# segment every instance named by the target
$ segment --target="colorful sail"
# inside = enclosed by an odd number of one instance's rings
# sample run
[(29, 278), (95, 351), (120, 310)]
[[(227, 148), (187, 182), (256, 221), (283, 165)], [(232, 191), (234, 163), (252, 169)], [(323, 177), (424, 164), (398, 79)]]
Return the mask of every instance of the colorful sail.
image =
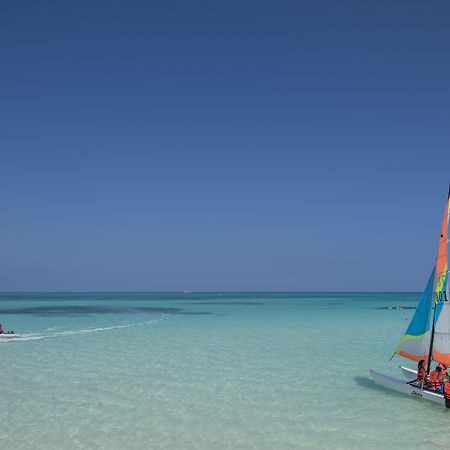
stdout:
[(449, 195), (442, 225), (439, 243), (438, 257), (436, 263), (435, 303), (435, 330), (433, 344), (433, 358), (435, 361), (442, 362), (450, 366), (450, 308), (448, 278), (448, 226), (450, 210), (450, 195)]
[(433, 302), (434, 298), (433, 293), (433, 288), (435, 277), (435, 267), (433, 269), (421, 298), (419, 302), (414, 315), (396, 351), (396, 353), (406, 358), (417, 361), (422, 359), (427, 360), (429, 351), (431, 334)]

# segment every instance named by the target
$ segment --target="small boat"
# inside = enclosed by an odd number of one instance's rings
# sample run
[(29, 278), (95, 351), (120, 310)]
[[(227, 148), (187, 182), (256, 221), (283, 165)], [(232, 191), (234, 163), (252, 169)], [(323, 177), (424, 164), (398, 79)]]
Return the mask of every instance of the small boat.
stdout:
[[(391, 359), (396, 355), (417, 362), (423, 359), (427, 365), (427, 370), (429, 374), (432, 362), (442, 363), (450, 367), (450, 310), (448, 254), (448, 230), (450, 210), (450, 187), (439, 239), (438, 254), (427, 283), (414, 314), (404, 335)], [(373, 381), (377, 384), (396, 391), (417, 397), (445, 404), (444, 396), (440, 393), (417, 383), (417, 370), (403, 366), (399, 366), (403, 375), (406, 379), (399, 379), (371, 370), (370, 374)]]
[(20, 338), (21, 336), (20, 334), (12, 333), (3, 333), (1, 334), (0, 335), (0, 340), (5, 339), (9, 339)]

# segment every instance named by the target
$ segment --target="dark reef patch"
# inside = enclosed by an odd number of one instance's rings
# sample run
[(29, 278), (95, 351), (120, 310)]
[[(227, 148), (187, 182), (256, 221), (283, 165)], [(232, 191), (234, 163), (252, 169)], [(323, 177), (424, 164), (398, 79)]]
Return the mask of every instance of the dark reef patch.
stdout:
[(187, 311), (179, 308), (165, 307), (114, 307), (92, 306), (81, 306), (66, 305), (62, 306), (50, 306), (8, 309), (0, 309), (0, 315), (29, 315), (45, 317), (60, 316), (82, 316), (92, 314), (110, 314), (133, 313), (162, 314), (181, 315), (207, 315), (212, 313), (203, 311), (197, 312)]
[(265, 303), (257, 302), (237, 301), (199, 301), (197, 302), (191, 302), (188, 304), (195, 305), (242, 305), (246, 305), (255, 306), (262, 305)]

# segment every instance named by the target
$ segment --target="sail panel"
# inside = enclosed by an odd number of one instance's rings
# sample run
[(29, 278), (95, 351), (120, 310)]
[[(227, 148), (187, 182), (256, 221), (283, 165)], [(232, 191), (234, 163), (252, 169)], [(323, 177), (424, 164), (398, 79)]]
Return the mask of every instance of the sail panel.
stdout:
[(437, 259), (436, 264), (436, 301), (440, 301), (443, 295), (445, 282), (448, 274), (448, 223), (450, 208), (450, 197), (444, 214), (439, 242), (439, 246)]
[(443, 219), (439, 243), (439, 247), (436, 265), (435, 303), (435, 333), (433, 343), (433, 359), (446, 364), (450, 364), (450, 304), (448, 296), (448, 223), (450, 208), (450, 195), (449, 197)]
[(422, 296), (418, 304), (414, 315), (395, 353), (408, 359), (418, 361), (422, 359), (427, 360), (429, 351), (431, 332), (431, 317), (433, 302), (433, 288), (435, 277), (435, 268), (433, 268)]

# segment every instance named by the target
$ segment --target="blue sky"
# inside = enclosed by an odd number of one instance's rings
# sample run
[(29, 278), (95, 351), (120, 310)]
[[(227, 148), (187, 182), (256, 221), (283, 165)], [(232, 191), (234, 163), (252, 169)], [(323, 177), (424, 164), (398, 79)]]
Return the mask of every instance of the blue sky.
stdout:
[(0, 24), (1, 85), (0, 182), (1, 213), (0, 290), (422, 290), (434, 261), (450, 175), (450, 52), (449, 3), (416, 1), (220, 2), (99, 2), (9, 2), (1, 5)]

